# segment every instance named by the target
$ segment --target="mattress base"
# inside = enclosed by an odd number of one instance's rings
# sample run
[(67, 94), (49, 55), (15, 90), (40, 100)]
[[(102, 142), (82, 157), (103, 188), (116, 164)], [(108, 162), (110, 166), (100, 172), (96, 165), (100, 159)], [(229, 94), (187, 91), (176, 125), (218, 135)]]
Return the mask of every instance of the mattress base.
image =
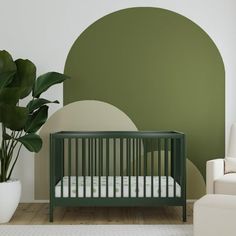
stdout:
[[(62, 182), (61, 179), (55, 187), (55, 197), (61, 197), (65, 198), (69, 197), (69, 181), (70, 183), (70, 197), (74, 198), (77, 196), (81, 198), (90, 197), (98, 198), (99, 197), (118, 198), (122, 197), (128, 198), (129, 197), (133, 198), (140, 197), (181, 197), (181, 188), (179, 184), (170, 176), (161, 176), (159, 181), (159, 176), (145, 176), (129, 176), (131, 177), (126, 176), (120, 177), (122, 176), (99, 176), (101, 177), (96, 176), (90, 177), (92, 176), (78, 176), (76, 182), (76, 176), (70, 176), (70, 182), (68, 176), (63, 176), (63, 187), (61, 186)], [(78, 196), (76, 186), (78, 182)], [(123, 196), (122, 195), (122, 181), (123, 183)], [(145, 188), (146, 184), (146, 194), (144, 194)], [(99, 182), (100, 184), (100, 192), (99, 189)], [(152, 182), (153, 184), (153, 192), (152, 189)], [(161, 187), (159, 192), (159, 186)]]

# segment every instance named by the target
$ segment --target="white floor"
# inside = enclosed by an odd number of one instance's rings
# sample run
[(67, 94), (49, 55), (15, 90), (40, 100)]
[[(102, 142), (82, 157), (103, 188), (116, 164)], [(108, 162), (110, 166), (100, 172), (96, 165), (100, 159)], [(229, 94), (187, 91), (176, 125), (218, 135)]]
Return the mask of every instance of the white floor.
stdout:
[(3, 236), (193, 236), (193, 225), (63, 225), (65, 226), (59, 225), (27, 225), (0, 225), (0, 235)]

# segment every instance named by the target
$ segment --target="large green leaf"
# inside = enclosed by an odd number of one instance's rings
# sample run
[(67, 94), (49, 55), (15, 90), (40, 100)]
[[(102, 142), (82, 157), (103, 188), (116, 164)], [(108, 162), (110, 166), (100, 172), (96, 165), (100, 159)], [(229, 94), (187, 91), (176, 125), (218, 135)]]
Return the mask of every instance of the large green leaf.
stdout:
[(27, 108), (23, 107), (14, 106), (6, 104), (0, 104), (0, 122), (1, 122), (8, 128), (12, 130), (18, 131), (23, 129), (25, 125), (28, 118), (28, 115), (29, 113)]
[(27, 60), (19, 59), (15, 61), (17, 67), (17, 71), (12, 81), (9, 85), (9, 87), (16, 87), (20, 88), (21, 92), (20, 97), (21, 99), (29, 95), (32, 90), (36, 77), (36, 68), (34, 64), (29, 60)]
[(7, 88), (3, 88), (0, 92), (0, 104), (4, 104), (15, 105), (18, 103), (20, 96), (20, 89), (15, 87), (16, 88), (11, 88), (5, 87)]
[(16, 65), (13, 60), (11, 56), (7, 51), (3, 50), (4, 51), (0, 51), (0, 90), (4, 87), (5, 87), (12, 81), (13, 77), (13, 76), (16, 72)]
[(39, 152), (42, 146), (42, 140), (39, 135), (35, 134), (28, 134), (26, 135), (21, 137), (17, 139), (20, 142), (31, 152)]
[(58, 103), (60, 102), (56, 100), (54, 101), (50, 101), (46, 99), (41, 98), (37, 98), (37, 99), (31, 101), (27, 104), (27, 108), (28, 108), (30, 113), (31, 113), (35, 110), (46, 104), (51, 103)]
[(33, 133), (37, 132), (46, 121), (48, 116), (48, 106), (44, 105), (37, 110), (31, 115), (29, 115), (29, 117), (25, 125), (25, 129), (24, 127), (25, 132), (29, 133)]
[(38, 77), (38, 78), (35, 82), (35, 84), (33, 90), (33, 97), (39, 98), (37, 97), (39, 97), (41, 93), (45, 92), (47, 89), (53, 85), (60, 83), (67, 79), (69, 79), (69, 77), (63, 74), (55, 72), (49, 72), (47, 73), (42, 75)]

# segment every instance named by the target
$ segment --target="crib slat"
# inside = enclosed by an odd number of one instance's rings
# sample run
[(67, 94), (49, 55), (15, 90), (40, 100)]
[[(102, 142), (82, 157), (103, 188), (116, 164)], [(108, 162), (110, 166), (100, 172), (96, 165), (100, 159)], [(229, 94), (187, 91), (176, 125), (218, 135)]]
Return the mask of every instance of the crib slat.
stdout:
[(161, 138), (158, 138), (158, 145), (157, 143), (158, 147), (158, 196), (161, 197)]
[(129, 171), (128, 167), (129, 163), (128, 158), (128, 138), (126, 138), (126, 176), (128, 176), (129, 172), (128, 174)]
[(132, 149), (133, 164), (133, 171), (132, 175), (135, 176), (135, 138), (133, 138), (132, 141), (132, 147), (133, 151)]
[(181, 162), (181, 171), (182, 175), (180, 175), (181, 179), (182, 179), (181, 188), (181, 198), (182, 198), (184, 202), (182, 210), (182, 217), (183, 221), (186, 221), (186, 189), (186, 157), (185, 136), (183, 136), (181, 137), (180, 150), (180, 157), (182, 161)]
[(109, 175), (109, 140), (107, 137), (106, 142), (106, 197), (108, 197), (109, 193), (109, 185), (108, 181)]
[(83, 196), (85, 199), (86, 195), (86, 146), (85, 148), (86, 143), (86, 139), (84, 138), (82, 138), (82, 167), (83, 183)]
[(169, 190), (168, 192), (169, 188), (169, 184), (168, 179), (169, 181), (168, 176), (168, 165), (169, 165), (168, 161), (169, 163), (168, 158), (169, 160), (168, 155), (168, 140), (166, 137), (165, 142), (165, 168), (166, 184), (166, 197), (169, 197)]
[(147, 139), (145, 139), (143, 140), (144, 144), (144, 160), (143, 158), (144, 166), (143, 164), (144, 168), (144, 199), (146, 196), (146, 183), (147, 169)]
[(138, 155), (139, 159), (139, 176), (143, 175), (141, 173), (141, 155), (142, 157), (141, 152), (141, 140), (139, 137), (138, 148), (139, 146), (138, 152), (139, 150), (139, 157)]
[(174, 188), (174, 197), (176, 197), (176, 162), (175, 164), (176, 160), (176, 139), (173, 139), (173, 160), (172, 164), (173, 162), (173, 168), (172, 166), (173, 170), (173, 174)]
[(99, 166), (99, 174), (98, 185), (99, 183), (98, 187), (99, 199), (101, 196), (101, 181), (102, 167), (101, 168), (102, 162), (102, 140), (103, 139), (99, 138), (99, 162), (98, 160)]
[[(90, 174), (91, 166), (91, 159), (90, 144), (90, 138), (88, 138), (87, 141), (87, 147), (86, 145), (87, 149), (87, 154), (88, 152), (87, 160), (88, 164), (87, 165), (87, 171), (86, 180), (87, 178), (86, 183), (86, 192), (89, 188), (90, 186), (91, 188), (91, 172)], [(90, 181), (90, 185), (89, 187), (89, 183)], [(91, 194), (90, 192), (90, 196), (91, 198)]]
[(95, 175), (97, 178), (97, 139), (95, 138), (94, 142), (95, 140), (95, 148), (94, 146), (95, 150), (94, 148), (95, 162)]
[(64, 196), (64, 157), (65, 159), (64, 154), (65, 154), (64, 151), (64, 144), (65, 146), (64, 141), (64, 139), (61, 139), (60, 142), (61, 142), (60, 145), (62, 145), (62, 149), (63, 149), (62, 151), (63, 155), (60, 159), (61, 163), (61, 198), (65, 197)]
[(91, 153), (91, 171), (90, 169), (91, 177), (91, 196), (93, 199), (93, 184), (94, 186), (93, 181), (93, 172), (94, 174), (93, 170), (94, 172), (93, 167), (93, 157), (94, 159), (93, 150), (94, 147), (93, 144), (94, 139), (92, 138), (90, 139), (91, 145), (90, 143)]
[(121, 137), (120, 142), (120, 169), (121, 183), (121, 196), (123, 199), (123, 140)]
[(102, 137), (101, 142), (101, 176), (103, 176), (103, 158), (104, 160), (103, 153), (103, 145), (104, 141)]
[(75, 139), (76, 145), (76, 149), (75, 162), (75, 166), (76, 170), (75, 168), (76, 176), (76, 198), (78, 198), (78, 138)]
[(129, 138), (128, 137), (127, 143), (128, 147), (127, 145), (128, 154), (128, 158), (127, 156), (128, 160), (128, 168), (127, 166), (128, 170), (128, 195), (130, 199), (131, 195), (131, 145), (130, 147), (131, 143), (131, 139)]
[[(179, 139), (179, 147), (180, 151), (179, 156), (180, 154), (180, 173), (184, 173), (186, 172), (185, 167), (186, 169), (185, 164), (185, 144), (184, 137), (183, 137)], [(184, 175), (182, 176), (180, 176), (181, 193), (181, 197), (185, 199), (186, 199), (186, 190), (185, 192), (186, 184), (186, 180)]]
[(113, 142), (113, 153), (114, 151), (113, 155), (114, 159), (113, 162), (114, 160), (113, 166), (113, 170), (114, 174), (113, 179), (113, 185), (114, 189), (113, 190), (113, 195), (115, 199), (116, 195), (116, 140), (114, 137)]
[[(137, 141), (138, 141), (137, 145), (138, 143), (138, 160), (137, 158), (138, 162), (138, 179), (140, 175), (141, 177), (141, 140), (139, 137)], [(141, 191), (140, 190), (142, 189), (139, 188), (139, 196), (140, 194)]]
[(88, 150), (88, 176), (92, 175), (91, 174), (91, 151), (90, 144), (91, 146), (90, 138), (88, 138), (88, 146), (87, 144)]
[(138, 140), (136, 137), (135, 142), (135, 150), (136, 148), (135, 154), (136, 168), (136, 197), (140, 196), (139, 195), (139, 186), (138, 171)]
[(154, 150), (153, 146), (154, 144), (154, 140), (152, 139), (150, 140), (151, 148), (151, 197), (153, 197), (154, 182), (153, 180), (154, 172)]
[(68, 141), (68, 176), (69, 180), (68, 183), (69, 181), (68, 190), (69, 192), (68, 193), (70, 199), (71, 195), (71, 138), (69, 138)]

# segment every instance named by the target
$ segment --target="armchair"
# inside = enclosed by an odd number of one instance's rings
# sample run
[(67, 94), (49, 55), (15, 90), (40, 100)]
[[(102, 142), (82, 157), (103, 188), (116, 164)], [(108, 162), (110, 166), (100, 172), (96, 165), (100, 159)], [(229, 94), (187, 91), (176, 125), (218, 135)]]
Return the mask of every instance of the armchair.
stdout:
[(234, 123), (231, 128), (230, 134), (229, 145), (227, 155), (227, 157), (220, 159), (216, 159), (207, 161), (206, 168), (206, 190), (207, 194), (217, 194), (236, 195), (236, 123)]

